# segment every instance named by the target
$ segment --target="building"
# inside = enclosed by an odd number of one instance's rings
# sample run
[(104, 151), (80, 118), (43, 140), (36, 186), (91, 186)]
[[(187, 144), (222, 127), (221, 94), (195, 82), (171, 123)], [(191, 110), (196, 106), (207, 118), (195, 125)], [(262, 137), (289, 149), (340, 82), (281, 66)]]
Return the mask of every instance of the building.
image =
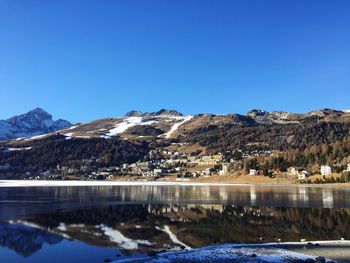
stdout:
[(153, 172), (154, 177), (155, 176), (159, 176), (163, 175), (163, 170), (161, 169), (154, 169)]
[(196, 161), (197, 157), (195, 156), (189, 156), (188, 158), (189, 162), (196, 163)]
[(310, 176), (310, 173), (307, 171), (299, 167), (291, 167), (287, 169), (287, 173), (298, 178), (300, 180), (304, 180), (305, 178)]
[(88, 165), (82, 165), (80, 168), (81, 171), (85, 173), (91, 172), (91, 167)]
[(287, 169), (287, 171), (290, 175), (295, 176), (299, 176), (299, 171), (301, 171), (301, 168), (297, 167), (291, 167)]
[(333, 172), (331, 172), (331, 167), (327, 165), (323, 165), (322, 167), (321, 165), (320, 173), (321, 171), (321, 175), (329, 175)]
[(220, 176), (221, 175), (225, 175), (229, 173), (230, 164), (228, 163), (222, 163), (222, 170), (219, 171)]
[(216, 154), (218, 155), (203, 156), (199, 159), (198, 164), (201, 165), (215, 165), (222, 161), (223, 157), (222, 154)]
[(212, 154), (212, 159), (216, 160), (217, 162), (221, 162), (223, 160), (223, 156), (220, 152), (219, 154), (213, 155)]
[(206, 176), (212, 175), (211, 174), (211, 169), (209, 168), (206, 169), (201, 172), (201, 175)]
[(257, 175), (257, 170), (255, 169), (251, 169), (250, 168), (249, 175)]
[(310, 173), (305, 170), (303, 170), (299, 172), (298, 175), (298, 179), (300, 180), (304, 180), (305, 178), (310, 176)]
[(204, 156), (199, 160), (198, 164), (201, 165), (215, 165), (217, 163), (213, 158), (212, 160), (211, 156)]
[(348, 165), (347, 163), (347, 167), (344, 171), (343, 169), (343, 173), (349, 173), (350, 171), (350, 162)]
[(79, 173), (80, 170), (77, 168), (68, 168), (67, 172), (69, 173), (67, 174), (74, 174)]

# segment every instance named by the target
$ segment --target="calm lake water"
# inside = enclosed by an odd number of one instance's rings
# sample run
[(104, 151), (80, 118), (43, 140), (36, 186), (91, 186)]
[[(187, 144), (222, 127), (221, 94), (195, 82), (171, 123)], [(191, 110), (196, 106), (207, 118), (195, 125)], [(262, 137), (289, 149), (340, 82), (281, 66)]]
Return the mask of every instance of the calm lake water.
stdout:
[(209, 245), (229, 243), (260, 243), (281, 241), (320, 240), (350, 239), (350, 188), (324, 188), (268, 186), (104, 186), (93, 187), (89, 186), (75, 187), (22, 187), (14, 188), (0, 187), (0, 262), (66, 262), (103, 262), (108, 259), (114, 261), (124, 258), (156, 253), (160, 251), (200, 247)]

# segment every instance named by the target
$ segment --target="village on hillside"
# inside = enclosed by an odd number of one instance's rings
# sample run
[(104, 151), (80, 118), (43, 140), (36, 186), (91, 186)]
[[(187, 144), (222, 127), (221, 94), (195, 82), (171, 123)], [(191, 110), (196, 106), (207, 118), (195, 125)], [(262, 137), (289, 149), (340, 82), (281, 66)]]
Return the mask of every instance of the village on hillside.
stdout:
[[(94, 157), (82, 160), (77, 164), (70, 166), (57, 165), (56, 169), (51, 169), (40, 173), (36, 172), (27, 172), (22, 179), (33, 180), (130, 180), (145, 180), (149, 181), (153, 180), (168, 181), (187, 181), (195, 179), (212, 178), (221, 178), (220, 181), (225, 182), (226, 177), (233, 177), (238, 178), (244, 176), (249, 183), (249, 178), (258, 177), (262, 177), (274, 179), (296, 183), (341, 183), (350, 181), (350, 162), (343, 167), (335, 166), (333, 167), (327, 164), (321, 164), (319, 169), (315, 171), (310, 171), (303, 167), (288, 167), (284, 172), (281, 168), (271, 169), (259, 169), (257, 164), (253, 162), (254, 158), (261, 156), (268, 157), (272, 157), (277, 154), (269, 150), (261, 151), (254, 150), (249, 152), (238, 150), (238, 151), (214, 154), (210, 155), (192, 155), (172, 150), (155, 149), (150, 151), (144, 159), (131, 164), (125, 163), (119, 166), (103, 167), (100, 160)], [(4, 173), (12, 171), (10, 164), (0, 165), (0, 172)]]

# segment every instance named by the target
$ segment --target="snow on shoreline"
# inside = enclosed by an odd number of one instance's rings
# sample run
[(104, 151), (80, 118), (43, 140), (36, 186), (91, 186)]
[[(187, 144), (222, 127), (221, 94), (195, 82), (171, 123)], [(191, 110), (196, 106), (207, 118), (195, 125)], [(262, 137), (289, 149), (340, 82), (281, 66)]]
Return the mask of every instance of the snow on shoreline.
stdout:
[[(227, 244), (203, 247), (185, 251), (159, 253), (155, 256), (148, 256), (136, 258), (133, 257), (115, 261), (113, 262), (143, 262), (141, 263), (150, 262), (169, 263), (174, 261), (179, 262), (250, 262), (263, 263), (272, 262), (276, 263), (291, 262), (306, 262), (311, 259), (315, 262), (315, 256), (292, 251), (285, 248), (277, 247), (274, 245), (285, 245), (286, 243), (269, 243), (265, 244)], [(341, 242), (344, 245), (349, 245), (350, 241), (328, 241), (327, 244), (333, 245), (337, 245)], [(295, 243), (298, 245), (303, 245), (303, 243)], [(325, 258), (326, 262), (330, 259)]]

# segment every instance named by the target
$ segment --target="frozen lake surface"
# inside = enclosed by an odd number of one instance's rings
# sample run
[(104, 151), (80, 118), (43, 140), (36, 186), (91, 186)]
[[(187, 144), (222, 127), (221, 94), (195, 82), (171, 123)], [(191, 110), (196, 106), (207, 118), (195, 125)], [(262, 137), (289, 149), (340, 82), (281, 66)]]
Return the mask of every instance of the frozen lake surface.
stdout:
[[(3, 185), (0, 190), (0, 262), (99, 262), (110, 261), (161, 262), (154, 259), (171, 262), (174, 256), (188, 258), (206, 254), (207, 250), (197, 248), (210, 246), (215, 248), (215, 254), (224, 257), (229, 248), (232, 261), (234, 254), (242, 255), (242, 249), (226, 247), (242, 244), (250, 244), (290, 242), (307, 242), (311, 240), (349, 240), (350, 212), (350, 188), (279, 186), (169, 184), (168, 184), (125, 184), (121, 185), (49, 186), (12, 187)], [(281, 255), (278, 247), (272, 256), (276, 259), (292, 255), (303, 257), (298, 251), (284, 251)], [(258, 253), (256, 260), (262, 255), (257, 248), (245, 250), (248, 256)], [(180, 253), (173, 253), (177, 251), (187, 251)]]

